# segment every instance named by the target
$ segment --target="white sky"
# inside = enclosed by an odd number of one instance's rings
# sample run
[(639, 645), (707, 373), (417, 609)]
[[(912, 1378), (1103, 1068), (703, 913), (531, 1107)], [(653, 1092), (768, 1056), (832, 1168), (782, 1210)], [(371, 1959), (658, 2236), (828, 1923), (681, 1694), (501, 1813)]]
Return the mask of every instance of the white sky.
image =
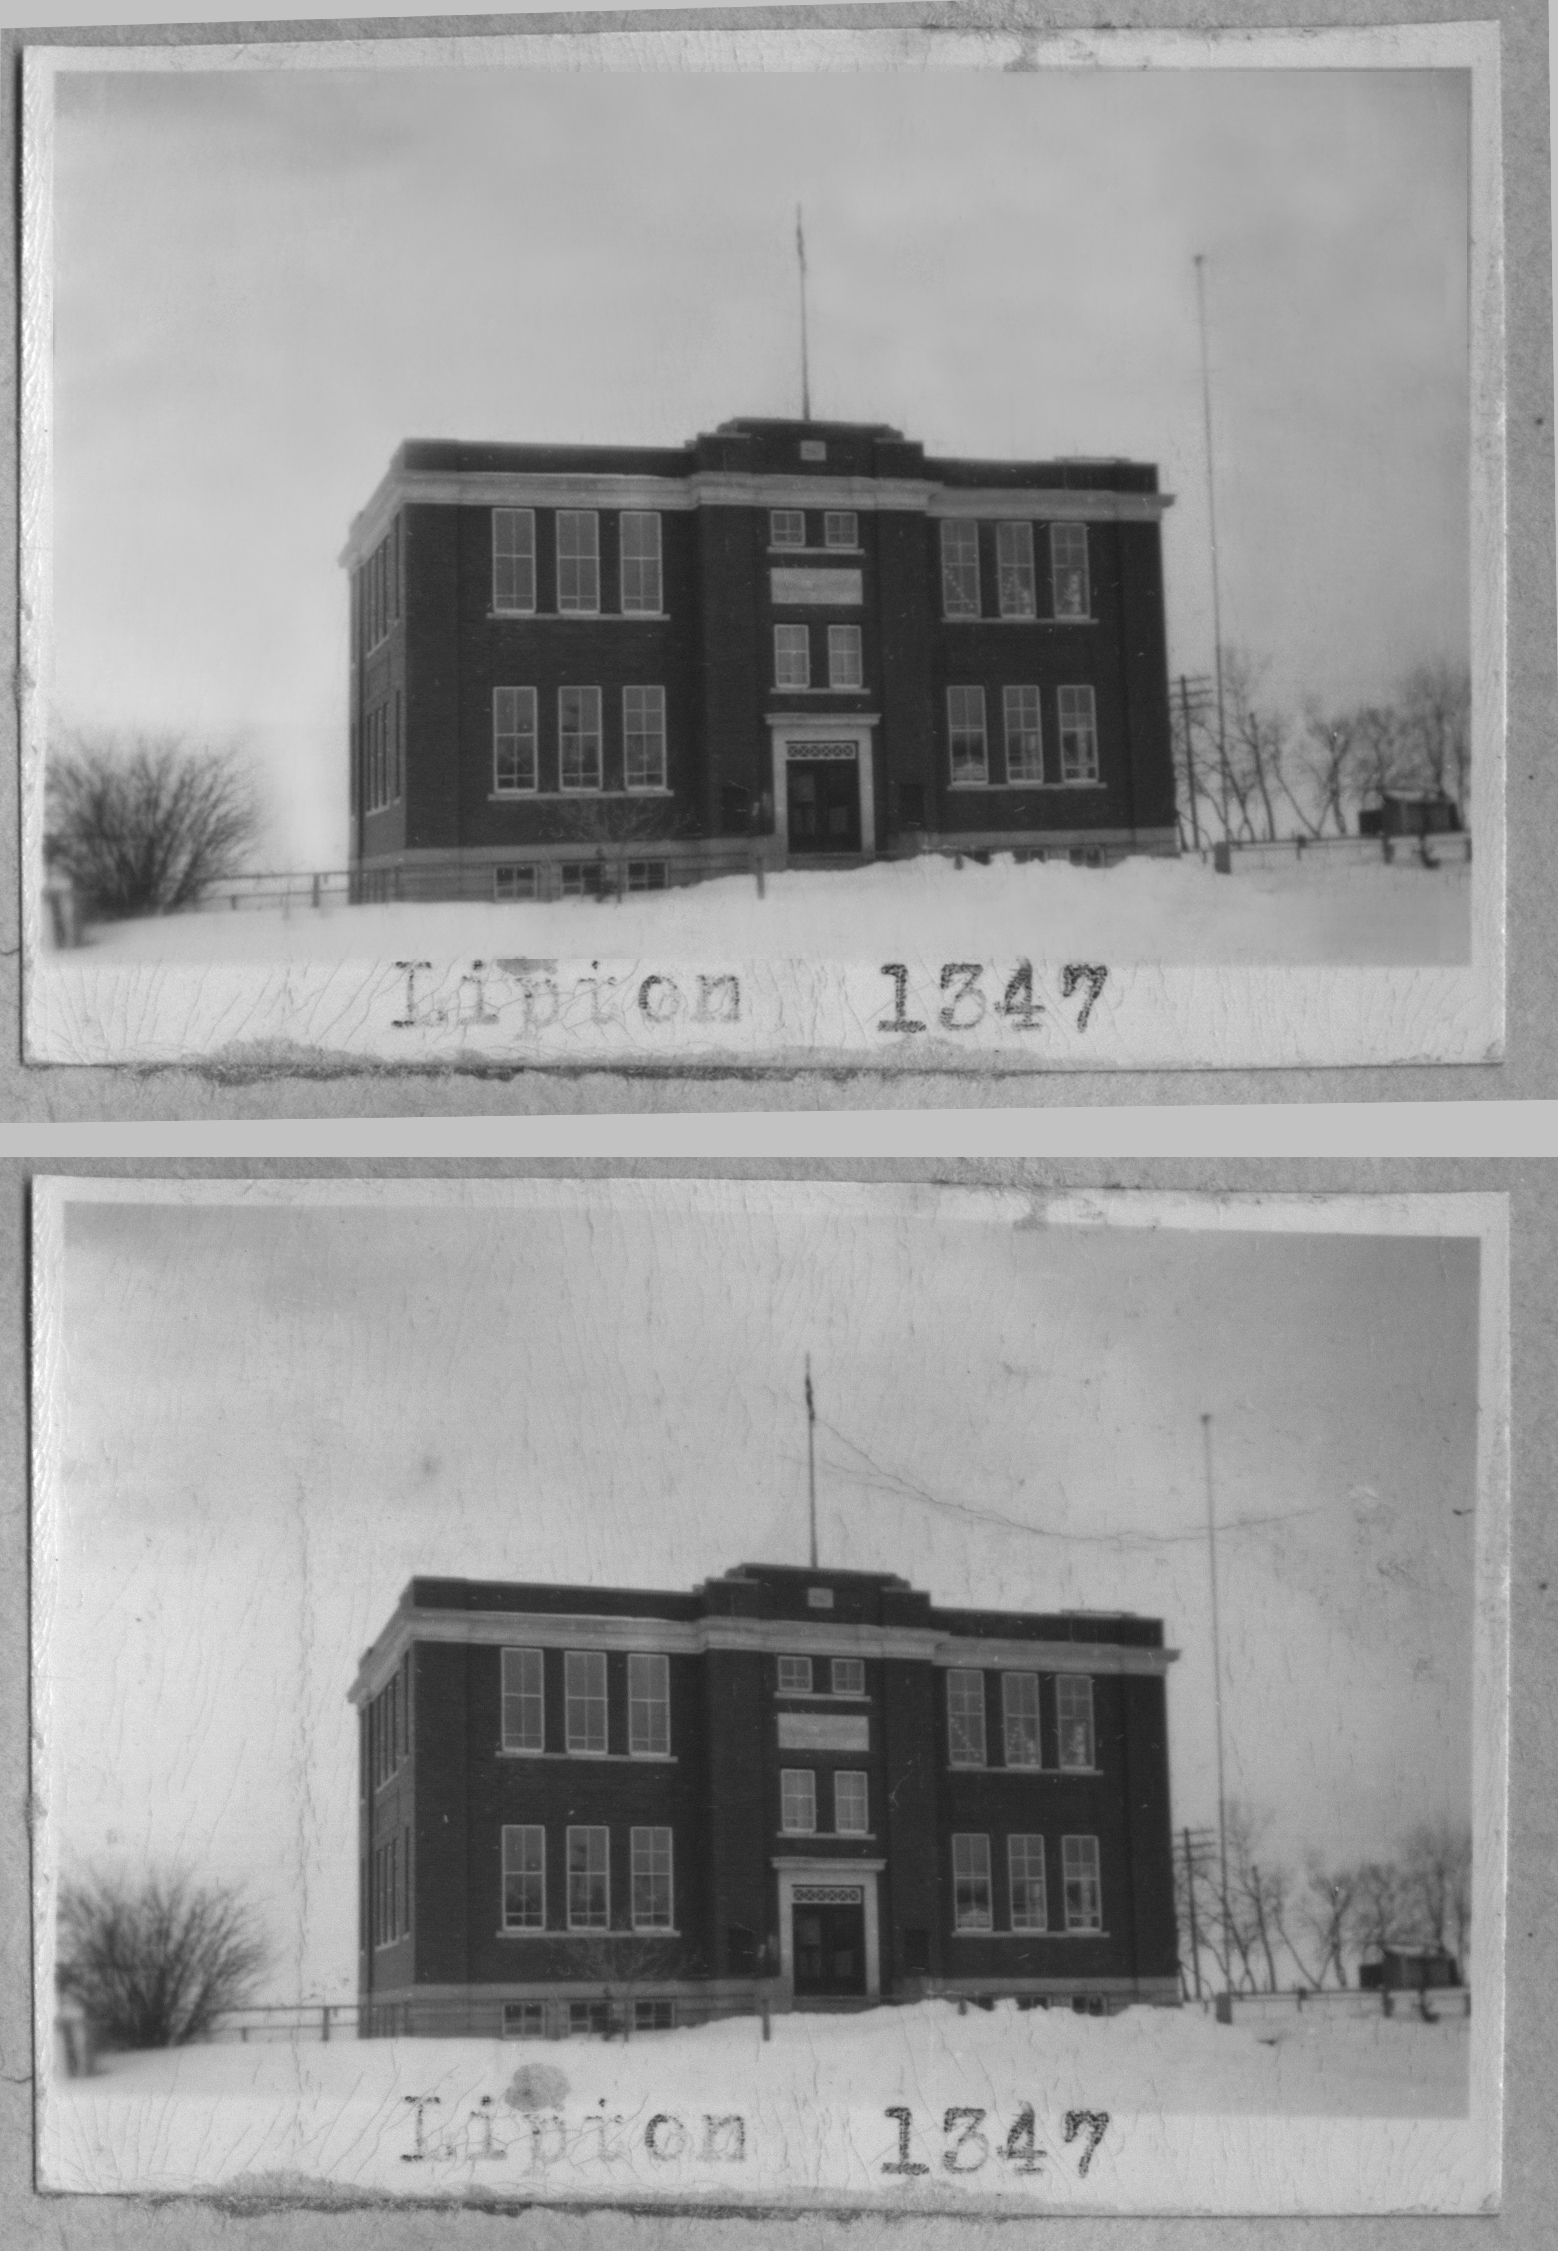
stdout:
[[(686, 1588), (745, 1559), (805, 1562), (804, 1352), (812, 1352), (818, 1400), (822, 1562), (901, 1572), (943, 1604), (1134, 1609), (1166, 1620), (1175, 1821), (1211, 1822), (1216, 1803), (1200, 1413), (1215, 1415), (1219, 1519), (1285, 1518), (1221, 1541), (1229, 1788), (1272, 1812), (1272, 1850), (1352, 1857), (1384, 1848), (1420, 1817), (1469, 1813), (1474, 1461), (1478, 1252), (1465, 1241), (1080, 1230), (928, 1193), (865, 1213), (855, 1192), (745, 1187), (626, 1212), (583, 1190), (562, 1209), (74, 1205), (69, 1211), (63, 1299), (60, 1586), (50, 1657), (53, 1833), (68, 1865), (180, 1857), (254, 1887), (280, 1945), (275, 1995), (348, 1994), (354, 1977), (355, 1733), (346, 1694), (358, 1660), (414, 1573)], [(941, 1500), (1019, 1520), (1032, 1534), (950, 1516), (886, 1489), (864, 1457)]]
[(404, 436), (668, 444), (734, 415), (798, 409), (793, 209), (806, 202), (816, 412), (895, 423), (935, 451), (1012, 456), (1117, 453), (1155, 461), (1178, 501), (1165, 527), (1173, 665), (1209, 670), (1211, 633), (1193, 253), (1209, 258), (1226, 638), (1268, 656), (1274, 693), (1342, 700), (1382, 695), (1413, 661), (1467, 654), (1466, 80), (1455, 72), (1098, 72), (701, 75), (534, 74), (519, 70), (67, 76), (61, 83), (57, 192), (55, 708), (60, 721), (193, 727), (247, 738), (274, 776), (273, 860), (338, 866), (345, 854), (345, 591), (335, 560), (350, 522)]

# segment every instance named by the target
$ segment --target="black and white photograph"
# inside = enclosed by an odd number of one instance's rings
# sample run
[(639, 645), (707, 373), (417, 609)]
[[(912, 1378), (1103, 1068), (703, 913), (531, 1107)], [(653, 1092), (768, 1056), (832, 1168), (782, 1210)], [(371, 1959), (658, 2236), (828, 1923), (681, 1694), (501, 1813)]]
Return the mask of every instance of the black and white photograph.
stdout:
[(1020, 2213), (1477, 2213), (1498, 2205), (1502, 2108), (1508, 1537), (1507, 1198), (1497, 1193), (1270, 1195), (973, 1187), (747, 1175), (718, 1178), (47, 1178), (34, 1186), (34, 1836), (39, 2186), (80, 2197), (219, 2196), (228, 2212), (299, 2201)]
[(992, 1075), (1095, 1068), (1490, 1062), (1503, 1051), (1505, 650), (1502, 133), (1498, 23), (1203, 34), (760, 25), (657, 28), (498, 30), (484, 36), (30, 45), (25, 55), (22, 448), (26, 1040), (32, 1062), (251, 1065), (258, 1059), (670, 1070), (823, 1064)]

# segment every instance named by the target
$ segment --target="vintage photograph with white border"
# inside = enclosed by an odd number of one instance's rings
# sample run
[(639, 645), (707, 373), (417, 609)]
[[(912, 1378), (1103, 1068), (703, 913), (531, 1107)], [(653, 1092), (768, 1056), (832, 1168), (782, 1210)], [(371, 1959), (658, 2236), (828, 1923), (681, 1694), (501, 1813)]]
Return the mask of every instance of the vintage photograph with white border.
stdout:
[(229, 2207), (350, 2200), (995, 2214), (1489, 2212), (1500, 2200), (1509, 1587), (1508, 1198), (1500, 1193), (1226, 1194), (865, 1182), (806, 1178), (45, 1178), (34, 1184), (34, 1894), (38, 2185), (72, 2195), (220, 2196)]
[(665, 26), (616, 27), (170, 43), (28, 44), (23, 55), (21, 484), (24, 1030), (30, 1062), (317, 1069), (332, 1063), (721, 1071), (820, 1066), (999, 1076), (1060, 1070), (1496, 1062), (1503, 1043), (1506, 621), (1502, 106), (1497, 22), (1198, 33), (772, 22)]

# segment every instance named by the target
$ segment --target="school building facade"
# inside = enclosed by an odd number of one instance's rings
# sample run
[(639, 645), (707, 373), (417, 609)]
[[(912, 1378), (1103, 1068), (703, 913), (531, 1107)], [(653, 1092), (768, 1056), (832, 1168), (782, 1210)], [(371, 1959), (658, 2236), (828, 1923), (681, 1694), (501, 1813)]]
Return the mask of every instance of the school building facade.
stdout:
[(688, 1593), (416, 1578), (361, 1664), (352, 1692), (360, 1729), (359, 1988), (362, 2030), (532, 2035), (667, 2027), (760, 2008), (838, 2009), (946, 1995), (1103, 2009), (1179, 2001), (1166, 1717), (1167, 1651), (1159, 1622), (1130, 1615), (943, 1609), (895, 1575), (744, 1565)]
[(1117, 460), (1022, 462), (928, 458), (923, 446), (882, 425), (737, 419), (676, 449), (407, 441), (356, 522), (342, 557), (351, 584), (350, 755), (353, 896), (530, 898), (617, 885), (648, 889), (749, 866), (846, 866), (919, 852), (1016, 850), (1088, 860), (1177, 851), (1160, 527), (1168, 502), (1152, 466)]

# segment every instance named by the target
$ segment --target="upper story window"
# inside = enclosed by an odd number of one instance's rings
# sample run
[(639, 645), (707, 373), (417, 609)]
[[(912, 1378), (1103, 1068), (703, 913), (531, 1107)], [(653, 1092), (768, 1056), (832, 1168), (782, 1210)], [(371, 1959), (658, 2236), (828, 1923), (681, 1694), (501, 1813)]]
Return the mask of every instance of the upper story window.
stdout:
[(407, 1679), (399, 1669), (368, 1707), (369, 1761), (374, 1787), (380, 1787), (392, 1777), (407, 1754), (409, 1742)]
[(1032, 525), (1025, 522), (1001, 522), (996, 526), (998, 598), (999, 613), (1004, 618), (1032, 618), (1036, 613), (1036, 584)]
[(1095, 695), (1092, 686), (1060, 686), (1058, 699), (1061, 775), (1063, 782), (1097, 782), (1099, 774)]
[(562, 791), (599, 791), (602, 786), (602, 749), (601, 690), (597, 687), (567, 687), (559, 690), (559, 778)]
[(636, 1756), (669, 1756), (670, 1750), (669, 1658), (659, 1654), (629, 1654), (628, 1663), (629, 1752)]
[(673, 1872), (673, 1833), (669, 1826), (632, 1826), (630, 1833), (631, 1905), (634, 1929), (670, 1931), (674, 1929)]
[(583, 1755), (604, 1755), (607, 1750), (607, 1670), (604, 1652), (565, 1652), (565, 1739), (568, 1752)]
[(362, 569), (361, 615), (365, 648), (371, 648), (384, 639), (400, 615), (398, 520), (368, 558)]
[(821, 463), (826, 461), (827, 455), (826, 442), (815, 439), (802, 439), (799, 445), (799, 454), (801, 461), (809, 463)]
[(778, 1660), (778, 1691), (782, 1694), (806, 1695), (812, 1692), (812, 1658), (803, 1656), (780, 1656)]
[(620, 518), (621, 609), (624, 614), (659, 614), (662, 610), (661, 518), (658, 513), (624, 512)]
[(985, 783), (988, 779), (988, 756), (983, 687), (959, 686), (948, 689), (948, 714), (951, 781), (955, 784)]
[(1044, 1862), (1044, 1843), (1041, 1835), (1011, 1835), (1008, 1839), (1008, 1868), (1010, 1892), (1011, 1928), (1015, 1931), (1044, 1932), (1047, 1928), (1047, 1905)]
[(537, 691), (531, 687), (499, 687), (494, 690), (493, 717), (493, 791), (500, 795), (534, 793), (538, 786), (538, 726)]
[(1009, 1767), (1037, 1767), (1041, 1764), (1038, 1677), (1035, 1673), (1007, 1673), (1002, 1676), (1005, 1763)]
[(770, 511), (770, 546), (777, 548), (804, 548), (806, 544), (806, 521), (804, 511), (783, 509)]
[(560, 614), (595, 615), (600, 609), (599, 517), (595, 511), (559, 510), (556, 519), (557, 547), (557, 607)]
[(538, 1825), (506, 1825), (502, 1831), (502, 1928), (506, 1931), (539, 1931), (545, 1929), (545, 1829)]
[(824, 520), (824, 543), (827, 548), (855, 549), (859, 546), (858, 517), (856, 511), (825, 511)]
[(829, 688), (844, 690), (857, 689), (863, 685), (862, 631), (860, 627), (851, 625), (830, 625), (828, 629)]
[(660, 790), (666, 788), (666, 724), (665, 689), (659, 685), (623, 688), (624, 780), (628, 791)]
[(986, 1746), (984, 1680), (983, 1671), (953, 1669), (948, 1672), (947, 1696), (949, 1760), (952, 1765), (981, 1767), (986, 1764)]
[(1085, 524), (1061, 523), (1050, 526), (1053, 616), (1058, 619), (1087, 619), (1090, 615), (1090, 596), (1087, 528)]
[(1063, 1836), (1062, 1845), (1065, 1922), (1067, 1931), (1102, 1931), (1100, 1860), (1098, 1839), (1093, 1836)]
[(814, 1834), (816, 1830), (816, 1777), (812, 1770), (781, 1769), (781, 1828), (785, 1834)]
[(983, 1834), (954, 1834), (952, 1839), (954, 1888), (954, 1924), (957, 1931), (990, 1931), (993, 1926), (989, 1837)]
[(865, 1772), (842, 1770), (834, 1773), (834, 1824), (836, 1835), (865, 1836), (869, 1834), (868, 1776)]
[(1003, 712), (1007, 779), (1010, 783), (1043, 781), (1042, 740), (1039, 688), (1035, 685), (1008, 685), (1003, 690)]
[(501, 1656), (502, 1708), (502, 1745), (506, 1751), (542, 1752), (544, 1748), (544, 1696), (543, 1655), (539, 1649), (503, 1649)]
[(1092, 1680), (1082, 1676), (1060, 1676), (1056, 1683), (1059, 1748), (1059, 1763), (1062, 1769), (1091, 1770), (1096, 1765)]
[(977, 523), (964, 520), (947, 520), (942, 522), (940, 530), (944, 616), (948, 618), (977, 618), (981, 613), (978, 532)]
[(836, 1695), (858, 1696), (865, 1694), (865, 1675), (864, 1660), (853, 1658), (836, 1658), (831, 1661), (831, 1676), (832, 1692)]
[(777, 625), (774, 629), (774, 685), (782, 689), (804, 689), (810, 686), (809, 628), (804, 625)]
[(532, 509), (494, 509), (492, 517), (492, 608), (499, 613), (533, 614), (536, 607), (536, 518)]

